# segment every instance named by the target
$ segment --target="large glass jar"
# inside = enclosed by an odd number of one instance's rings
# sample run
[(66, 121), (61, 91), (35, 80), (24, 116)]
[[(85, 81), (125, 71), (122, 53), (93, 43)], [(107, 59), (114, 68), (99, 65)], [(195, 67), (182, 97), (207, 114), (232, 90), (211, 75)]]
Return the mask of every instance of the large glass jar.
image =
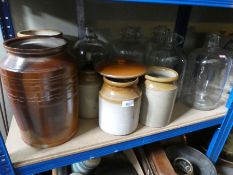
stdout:
[(143, 64), (144, 62), (144, 58), (146, 46), (142, 39), (142, 34), (139, 28), (135, 27), (128, 27), (124, 29), (122, 29), (121, 34), (121, 38), (114, 43), (114, 50), (118, 56)]
[(185, 88), (183, 96), (184, 102), (200, 110), (211, 110), (217, 107), (220, 101), (225, 84), (231, 67), (231, 60), (227, 52), (220, 48), (220, 39), (221, 37), (217, 34), (209, 34), (207, 38), (206, 42), (203, 48), (200, 48), (191, 53), (189, 57), (189, 61), (187, 69), (187, 74), (185, 84)]
[(76, 58), (77, 58), (80, 69), (90, 69), (94, 70), (95, 65), (103, 61), (108, 58), (109, 54), (108, 47), (107, 43), (104, 42), (100, 40), (99, 39), (95, 32), (91, 29), (87, 27), (85, 29), (85, 36), (82, 40), (78, 40), (75, 44), (73, 48), (72, 55)]
[[(225, 87), (223, 96), (225, 100), (229, 97), (230, 91), (232, 90), (233, 86), (233, 68), (232, 66), (230, 73), (228, 77), (227, 82)], [(233, 35), (231, 35), (230, 34), (229, 39), (225, 45), (224, 48), (225, 50), (226, 48), (227, 52), (228, 50), (231, 57), (232, 60), (233, 56)]]
[[(158, 26), (154, 27), (153, 30), (153, 37), (150, 38), (149, 43), (147, 50), (150, 51), (150, 49), (161, 46), (165, 40), (166, 38), (166, 34), (171, 30), (165, 26), (161, 25)], [(145, 53), (147, 54), (150, 52)]]
[[(159, 31), (155, 31), (154, 33), (154, 37), (155, 39), (153, 43), (153, 39), (151, 44), (149, 44), (149, 48), (147, 52), (146, 61), (146, 65), (151, 66), (160, 66), (170, 68), (174, 70), (179, 73), (179, 78), (177, 82), (178, 86), (178, 90), (177, 97), (179, 98), (181, 94), (184, 78), (187, 62), (186, 58), (182, 50), (177, 47), (178, 46), (184, 41), (183, 37), (179, 35), (176, 33), (172, 32), (166, 28), (157, 28), (155, 29), (160, 29)], [(157, 42), (159, 43), (154, 43)]]

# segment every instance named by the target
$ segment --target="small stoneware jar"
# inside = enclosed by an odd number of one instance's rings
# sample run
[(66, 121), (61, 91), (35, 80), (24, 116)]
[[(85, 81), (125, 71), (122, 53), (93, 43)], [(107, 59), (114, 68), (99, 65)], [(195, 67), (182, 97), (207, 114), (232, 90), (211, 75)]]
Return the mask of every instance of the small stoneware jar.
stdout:
[(136, 129), (138, 125), (140, 108), (141, 100), (141, 92), (137, 86), (138, 78), (128, 79), (117, 79), (104, 77), (104, 83), (99, 95), (99, 115), (100, 117), (99, 122), (101, 129), (108, 133), (115, 135), (124, 135), (128, 134), (132, 132)]
[(104, 77), (104, 83), (100, 91), (99, 96), (99, 124), (101, 129), (106, 132), (110, 134), (117, 135), (126, 135), (132, 133), (136, 129), (138, 125), (140, 109), (141, 99), (141, 92), (137, 86), (139, 76), (145, 73), (145, 67), (133, 62), (122, 59), (116, 59), (116, 60), (103, 66), (101, 66), (96, 70), (106, 77)]
[(80, 175), (82, 174), (85, 175), (89, 174), (90, 172), (100, 164), (101, 160), (101, 158), (94, 158), (96, 159), (92, 159), (88, 160), (75, 163), (71, 165), (72, 172), (75, 173), (80, 173)]
[(161, 127), (165, 126), (170, 123), (171, 118), (177, 92), (177, 86), (175, 83), (178, 78), (178, 73), (175, 71), (171, 69), (163, 67), (157, 67), (153, 66), (148, 68), (148, 72), (145, 76), (145, 81), (143, 89), (143, 96), (141, 112), (140, 117), (140, 122), (145, 125), (151, 127)]
[(61, 38), (63, 35), (64, 34), (60, 31), (48, 29), (39, 29), (35, 30), (25, 30), (17, 32), (17, 37), (33, 36), (44, 36), (57, 37)]
[(79, 77), (80, 77), (78, 87), (80, 93), (79, 96), (79, 109), (80, 114), (79, 116), (83, 118), (97, 118), (98, 116), (98, 103), (99, 93), (102, 83), (102, 79), (100, 75), (96, 72), (93, 70), (82, 70), (81, 72), (80, 70)]

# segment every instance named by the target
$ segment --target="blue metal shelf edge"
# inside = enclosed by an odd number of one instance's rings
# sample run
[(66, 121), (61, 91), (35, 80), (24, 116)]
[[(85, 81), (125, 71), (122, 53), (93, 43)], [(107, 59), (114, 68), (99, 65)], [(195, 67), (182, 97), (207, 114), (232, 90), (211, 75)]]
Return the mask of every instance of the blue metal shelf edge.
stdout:
[(137, 139), (112, 145), (97, 149), (91, 150), (89, 151), (76, 154), (55, 159), (47, 161), (22, 167), (16, 168), (15, 169), (16, 174), (19, 175), (29, 175), (53, 169), (59, 167), (65, 166), (77, 162), (103, 156), (117, 152), (140, 146), (154, 142), (159, 141), (178, 136), (192, 132), (202, 129), (217, 125), (220, 125), (223, 121), (224, 117), (220, 117), (215, 119), (195, 124), (183, 127), (168, 131)]
[(216, 7), (233, 8), (233, 1), (227, 0), (220, 1), (216, 0), (113, 0), (111, 1), (120, 2), (133, 2), (150, 3), (157, 3), (166, 4), (183, 5), (200, 6)]

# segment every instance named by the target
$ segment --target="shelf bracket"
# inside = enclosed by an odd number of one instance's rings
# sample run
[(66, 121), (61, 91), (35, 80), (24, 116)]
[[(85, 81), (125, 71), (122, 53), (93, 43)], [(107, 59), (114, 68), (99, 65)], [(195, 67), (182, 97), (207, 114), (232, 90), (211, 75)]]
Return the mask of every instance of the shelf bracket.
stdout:
[(76, 0), (76, 14), (77, 20), (78, 34), (78, 38), (81, 39), (85, 36), (85, 9), (84, 4), (85, 6), (84, 2), (85, 3), (84, 1), (86, 0)]
[[(185, 38), (188, 26), (190, 16), (192, 7), (190, 6), (184, 5), (180, 5), (182, 6), (179, 6), (177, 14), (175, 28), (175, 32), (184, 37)], [(183, 47), (183, 46), (184, 45), (180, 46)]]
[(230, 96), (228, 100), (227, 105), (228, 111), (220, 127), (221, 128), (218, 128), (213, 137), (210, 143), (206, 154), (213, 163), (216, 163), (221, 152), (232, 128), (233, 124), (233, 90), (232, 88)]

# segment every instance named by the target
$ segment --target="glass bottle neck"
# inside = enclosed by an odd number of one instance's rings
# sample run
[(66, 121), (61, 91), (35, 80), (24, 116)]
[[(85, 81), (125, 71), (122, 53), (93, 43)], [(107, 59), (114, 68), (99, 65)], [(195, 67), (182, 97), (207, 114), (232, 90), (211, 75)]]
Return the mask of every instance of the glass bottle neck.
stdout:
[(87, 27), (85, 29), (85, 36), (84, 40), (98, 40), (98, 38), (95, 32), (93, 32), (95, 31)]
[(122, 39), (126, 39), (133, 40), (141, 39), (142, 34), (139, 28), (135, 27), (127, 27), (126, 29), (122, 29), (121, 34)]
[(220, 41), (221, 37), (217, 34), (210, 34), (212, 35), (208, 35), (206, 42), (205, 40), (205, 46), (204, 44), (205, 47), (213, 49), (220, 48)]

